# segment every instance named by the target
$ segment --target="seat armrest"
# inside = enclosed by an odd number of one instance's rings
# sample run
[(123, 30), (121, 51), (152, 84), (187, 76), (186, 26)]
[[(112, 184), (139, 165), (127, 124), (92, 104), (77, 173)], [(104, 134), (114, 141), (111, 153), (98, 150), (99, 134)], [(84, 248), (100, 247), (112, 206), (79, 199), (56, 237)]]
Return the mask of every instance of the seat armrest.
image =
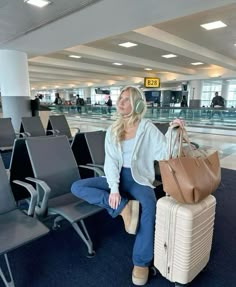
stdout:
[(87, 169), (92, 170), (96, 173), (99, 175), (97, 176), (104, 176), (105, 175), (103, 170), (97, 167), (88, 165), (79, 165), (78, 167)]
[(18, 133), (15, 133), (18, 138), (20, 137), (24, 138), (29, 137), (32, 135), (28, 132), (22, 132)]
[(33, 182), (40, 186), (43, 189), (44, 193), (42, 201), (40, 203), (40, 207), (39, 204), (39, 195), (37, 192), (37, 205), (35, 209), (36, 214), (40, 216), (45, 214), (45, 213), (47, 209), (49, 196), (51, 191), (51, 189), (47, 184), (45, 181), (38, 179), (30, 177), (27, 177), (26, 180)]
[(61, 132), (57, 129), (52, 130), (54, 131), (56, 135), (59, 135), (60, 133)]
[(104, 165), (93, 163), (87, 163), (86, 165), (90, 166), (97, 167), (102, 170), (104, 170)]
[(0, 147), (0, 152), (9, 151), (11, 151), (13, 147), (11, 146), (6, 146), (4, 147)]
[(47, 130), (47, 134), (50, 135), (54, 135), (55, 136), (60, 134), (60, 131), (59, 130), (55, 130), (51, 129), (53, 130)]
[(28, 192), (29, 190), (30, 196), (30, 201), (27, 213), (29, 216), (33, 216), (34, 214), (37, 202), (37, 192), (34, 187), (30, 184), (22, 181), (20, 180), (13, 180), (14, 183), (19, 185), (25, 187)]

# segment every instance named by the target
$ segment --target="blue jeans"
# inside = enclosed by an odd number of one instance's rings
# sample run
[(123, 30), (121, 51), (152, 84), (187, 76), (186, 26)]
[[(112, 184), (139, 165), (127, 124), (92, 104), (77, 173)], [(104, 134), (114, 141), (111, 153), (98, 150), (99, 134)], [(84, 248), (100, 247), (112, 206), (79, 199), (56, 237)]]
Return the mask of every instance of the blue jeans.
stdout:
[(155, 222), (156, 200), (154, 190), (150, 187), (141, 185), (134, 181), (130, 168), (122, 168), (120, 175), (119, 191), (122, 198), (120, 204), (116, 210), (110, 207), (108, 201), (110, 189), (109, 189), (107, 181), (105, 177), (96, 177), (79, 180), (73, 183), (71, 190), (73, 194), (90, 203), (105, 208), (112, 217), (118, 216), (128, 201), (128, 198), (132, 197), (140, 202), (140, 219), (133, 250), (133, 255), (132, 257), (134, 265), (143, 267), (145, 266), (149, 266), (153, 258), (154, 240), (154, 226)]

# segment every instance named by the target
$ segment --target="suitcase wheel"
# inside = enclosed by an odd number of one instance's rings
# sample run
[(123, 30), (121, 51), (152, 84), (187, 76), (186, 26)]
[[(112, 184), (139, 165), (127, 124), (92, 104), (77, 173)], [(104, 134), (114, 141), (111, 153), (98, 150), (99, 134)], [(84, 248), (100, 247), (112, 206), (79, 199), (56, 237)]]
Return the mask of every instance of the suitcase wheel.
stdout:
[(159, 272), (155, 266), (151, 266), (150, 269), (150, 275), (154, 277), (157, 276), (157, 275)]
[(52, 227), (52, 230), (56, 231), (61, 228), (61, 225), (58, 223), (54, 223)]

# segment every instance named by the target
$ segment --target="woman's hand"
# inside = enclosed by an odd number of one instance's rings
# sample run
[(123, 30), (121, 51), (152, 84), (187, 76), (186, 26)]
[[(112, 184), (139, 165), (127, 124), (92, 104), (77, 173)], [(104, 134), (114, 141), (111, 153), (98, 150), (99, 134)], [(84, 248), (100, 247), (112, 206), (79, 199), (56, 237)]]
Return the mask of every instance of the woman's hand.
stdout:
[(170, 121), (170, 126), (172, 126), (179, 127), (183, 129), (185, 127), (185, 123), (184, 120), (182, 120), (178, 118), (174, 119), (171, 123)]
[(121, 198), (120, 193), (118, 192), (114, 193), (110, 193), (109, 198), (109, 204), (111, 208), (116, 209), (117, 209), (119, 204), (120, 204)]

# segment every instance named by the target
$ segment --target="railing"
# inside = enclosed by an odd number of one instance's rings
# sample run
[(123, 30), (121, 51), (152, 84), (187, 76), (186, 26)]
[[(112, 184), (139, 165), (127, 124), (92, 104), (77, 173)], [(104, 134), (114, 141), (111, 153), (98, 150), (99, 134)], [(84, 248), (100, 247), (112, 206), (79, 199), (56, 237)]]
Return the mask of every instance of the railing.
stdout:
[[(148, 107), (145, 117), (158, 122), (168, 122), (176, 118), (180, 118), (185, 120), (188, 125), (205, 126), (213, 125), (218, 128), (236, 128), (236, 108), (192, 108), (170, 107)], [(113, 120), (115, 113), (115, 108), (113, 106), (110, 114), (107, 106), (95, 105), (88, 105), (81, 107), (81, 111), (78, 111), (76, 106), (72, 106), (62, 105), (58, 106), (52, 105), (53, 106), (48, 106), (52, 113), (63, 113), (69, 116), (78, 116), (78, 115), (82, 118), (88, 117), (100, 119), (104, 119), (105, 118)]]

